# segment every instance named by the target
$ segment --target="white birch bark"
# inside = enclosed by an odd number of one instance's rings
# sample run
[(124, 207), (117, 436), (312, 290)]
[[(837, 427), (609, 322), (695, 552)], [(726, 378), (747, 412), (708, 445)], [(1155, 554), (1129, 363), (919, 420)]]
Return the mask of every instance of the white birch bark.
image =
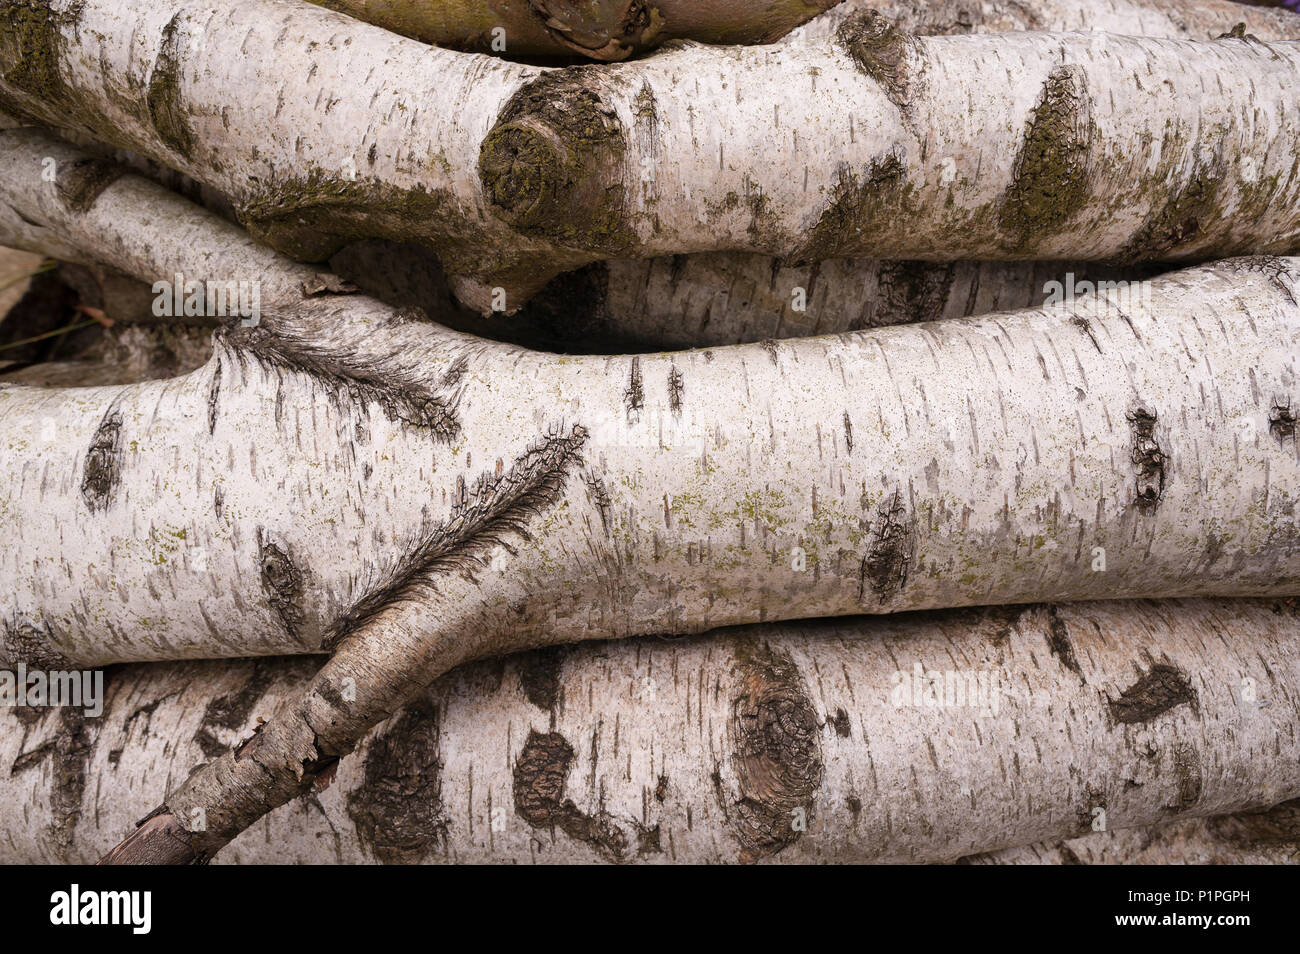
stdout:
[[(1293, 584), (1295, 447), (1288, 417), (1296, 332), (1295, 263), (1267, 258), (1189, 270), (1154, 282), (1149, 302), (1093, 309), (1090, 302), (957, 322), (684, 354), (575, 358), (521, 351), (449, 333), (352, 294), (303, 295), (332, 282), (250, 243), (233, 228), (131, 176), (111, 181), (85, 211), (64, 203), (59, 184), (22, 180), (56, 144), (27, 133), (9, 133), (6, 201), (32, 223), (44, 221), (137, 274), (261, 278), (265, 338), (234, 332), (208, 366), (189, 376), (108, 391), (6, 388), (2, 398), (11, 474), (3, 517), (16, 544), (3, 555), (19, 584), (5, 615), (51, 628), (47, 645), (80, 663), (214, 653), (231, 626), (239, 653), (320, 650), (322, 633), (408, 555), (410, 542), (472, 501), (475, 475), (527, 459), (530, 444), (582, 427), (581, 466), (567, 461), (565, 489), (530, 526), (531, 543), (513, 540), (472, 587), (494, 612), (508, 612), (515, 593), (551, 594), (556, 618), (511, 623), (521, 641), (532, 625), (565, 639), (593, 633), (680, 632), (780, 615), (833, 615), (981, 602), (1100, 596), (1283, 593)], [(258, 567), (279, 549), (304, 577), (287, 627)], [(105, 497), (85, 488), (103, 458), (116, 483)], [(304, 476), (299, 445), (332, 466)], [(117, 430), (118, 456), (93, 451), (104, 431)], [(196, 546), (206, 547), (210, 571), (190, 567)], [(1094, 547), (1106, 548), (1106, 573), (1093, 572)], [(57, 421), (58, 440), (40, 440), (44, 420)], [(806, 569), (793, 569), (793, 548), (803, 548)], [(142, 220), (170, 223), (151, 235)], [(442, 382), (460, 364), (454, 389)]]
[[(681, 731), (686, 751), (700, 734), (658, 718), (649, 727), (640, 724), (659, 691), (654, 669), (692, 673), (696, 685), (734, 681), (723, 659), (705, 666), (698, 642), (596, 645), (575, 652), (545, 651), (460, 668), (434, 685), (420, 702), (376, 728), (358, 748), (362, 772), (345, 772), (330, 796), (306, 795), (269, 815), (218, 857), (218, 862), (397, 863), (450, 859), (461, 855), (475, 830), (446, 817), (444, 779), (473, 774), (500, 727), (484, 732), (476, 708), (486, 705), (499, 721), (508, 717), (507, 737), (535, 709), (565, 709), (566, 699), (588, 697), (592, 683), (609, 685), (609, 673), (630, 668), (631, 698), (609, 702), (646, 751), (671, 752), (669, 736)], [(119, 667), (110, 672), (107, 711), (89, 720), (73, 711), (12, 710), (11, 752), (0, 751), (0, 766), (10, 763), (8, 792), (0, 774), (0, 803), (11, 806), (8, 818), (0, 812), (0, 863), (93, 861), (110, 847), (118, 832), (164, 797), (170, 779), (256, 729), (256, 720), (309, 678), (314, 662), (287, 660)], [(1299, 799), (1268, 810), (1174, 821), (1143, 828), (1109, 829), (1106, 815), (1093, 815), (1088, 835), (964, 856), (964, 864), (1295, 864), (1300, 857)], [(156, 378), (178, 360), (193, 360), (191, 338), (164, 350), (137, 324), (121, 331), (113, 356), (125, 352), (129, 360), (36, 365), (23, 371), (31, 384), (86, 384), (121, 380), (124, 373)], [(1044, 615), (1021, 608), (992, 612), (955, 643), (963, 647), (983, 636), (998, 645), (1042, 636), (1063, 661), (1076, 651), (1058, 607), (1048, 607), (1046, 631), (1029, 635)], [(576, 801), (568, 823), (542, 841), (546, 860), (572, 862), (620, 858), (617, 824), (599, 828), (573, 824), (583, 813)], [(1003, 687), (1017, 682), (1003, 658), (999, 669), (934, 672), (936, 689), (985, 686), (982, 717), (990, 717), (994, 691), (1000, 717)], [(1262, 616), (1262, 606), (1208, 603), (1174, 609), (1175, 626), (1183, 631), (1199, 620)], [(485, 825), (495, 836), (521, 816), (512, 803), (520, 758), (514, 755), (506, 805), (489, 803)], [(681, 826), (683, 798), (668, 804), (666, 776), (654, 777), (656, 828)], [(765, 639), (774, 652), (789, 655), (787, 631), (768, 626), (737, 632), (730, 646)], [(1243, 675), (1237, 702), (1270, 707), (1277, 682), (1263, 690)], [(470, 851), (479, 860), (492, 863), (521, 862), (494, 838)], [(830, 663), (815, 631), (806, 639), (805, 668), (817, 673)], [(863, 837), (844, 847), (841, 860), (874, 861), (872, 842)], [(471, 737), (450, 747), (442, 742), (442, 722), (471, 726)], [(819, 855), (821, 831), (813, 827), (796, 836), (792, 812), (789, 838), (806, 838), (805, 856)], [(1292, 626), (1286, 617), (1262, 625), (1283, 646)], [(1150, 607), (1116, 606), (1125, 626), (1133, 626)], [(710, 754), (682, 752), (680, 759), (714, 764)], [(887, 624), (875, 621), (851, 633), (856, 640)], [(926, 644), (904, 644), (911, 655), (925, 656)], [(454, 764), (441, 753), (449, 749), (471, 764)], [(929, 638), (943, 626), (941, 616), (924, 631)], [(599, 732), (592, 737), (595, 762), (600, 762)], [(1289, 614), (1289, 601), (1273, 606), (1274, 614)], [(611, 819), (599, 804), (589, 817)], [(839, 712), (822, 724), (843, 727)], [(1040, 736), (1045, 728), (1035, 719), (1029, 732)], [(470, 703), (466, 691), (492, 697)], [(536, 859), (539, 849), (530, 841), (527, 861)], [(676, 711), (690, 718), (690, 699)], [(605, 839), (576, 837), (605, 832)], [(686, 807), (692, 829), (696, 810)], [(883, 719), (896, 721), (898, 706)]]
[(320, 259), (351, 238), (374, 236), (426, 242), (441, 254), (463, 300), (486, 312), (498, 287), (512, 310), (553, 274), (595, 259), (740, 249), (801, 261), (850, 256), (930, 259), (1047, 258), (1186, 261), (1229, 254), (1295, 251), (1300, 240), (1300, 178), (1296, 170), (1300, 54), (1293, 42), (1234, 39), (1198, 42), (1092, 33), (909, 37), (868, 16), (849, 21), (833, 41), (732, 49), (683, 44), (636, 63), (558, 72), (424, 46), (318, 8), (260, 1), (199, 7), (139, 0), (5, 0), (10, 16), (0, 46), (3, 106), (146, 154), (230, 194), (246, 224), (294, 257)]
[[(1041, 306), (1066, 287), (1095, 288), (1098, 281), (1138, 283), (1159, 273), (1153, 268), (1116, 269), (1089, 262), (932, 262), (837, 259), (798, 267), (769, 257), (735, 253), (700, 254), (596, 263), (553, 280), (514, 315), (478, 318), (479, 334), (564, 351), (686, 349), (831, 334), (900, 324), (958, 318)], [(357, 265), (373, 265), (376, 255), (392, 256), (388, 249), (365, 256), (354, 247), (334, 259), (361, 283), (368, 279)], [(474, 323), (462, 319), (459, 328), (473, 331)]]
[(1047, 842), (962, 858), (965, 864), (1165, 865), (1169, 864), (1206, 865), (1300, 864), (1300, 802), (1293, 799), (1270, 809), (1169, 823), (1144, 829), (1136, 828), (1094, 833), (1057, 842)]
[[(326, 787), (293, 800), (236, 838), (217, 858), (233, 863), (596, 862), (933, 862), (1051, 838), (1053, 844), (970, 861), (1061, 860), (1069, 850), (1091, 862), (1152, 858), (1130, 835), (1070, 840), (1098, 825), (1109, 831), (1266, 806), (1300, 795), (1300, 742), (1295, 731), (1300, 693), (1300, 635), (1294, 609), (1257, 600), (1013, 607), (836, 622), (767, 625), (679, 640), (589, 644), (470, 664), (444, 677), (371, 733)], [(108, 673), (109, 706), (100, 720), (67, 710), (1, 710), (0, 860), (10, 862), (94, 861), (198, 764), (237, 743), (308, 683), (312, 660), (127, 666)], [(1225, 847), (1257, 845), (1258, 854), (1300, 831), (1276, 817), (1212, 821)]]
[(797, 30), (791, 40), (817, 43), (829, 38), (851, 17), (866, 10), (877, 12), (901, 30), (922, 35), (936, 35), (1027, 31), (1058, 32), (1085, 30), (1129, 35), (1214, 41), (1241, 25), (1243, 31), (1265, 41), (1297, 39), (1297, 15), (1291, 10), (1250, 6), (1230, 0), (1091, 0), (1085, 4), (1071, 0), (853, 0), (844, 0)]
[[(209, 807), (205, 854), (293, 790), (266, 792), (246, 776), (253, 763), (280, 779), (315, 775), (407, 696), (460, 660), (541, 644), (644, 633), (678, 633), (768, 619), (1105, 596), (1260, 595), (1294, 592), (1300, 567), (1292, 500), (1300, 469), (1290, 408), (1300, 311), (1294, 294), (1300, 262), (1262, 257), (1184, 271), (1153, 282), (1149, 300), (1088, 302), (961, 321), (688, 353), (576, 359), (490, 344), (400, 314), (251, 243), (234, 228), (132, 176), (115, 177), (32, 132), (3, 132), (7, 216), (63, 236), (129, 273), (225, 280), (255, 275), (263, 284), (262, 326), (228, 331), (207, 366), (186, 377), (113, 389), (0, 390), (8, 481), (0, 498), (1, 570), (18, 582), (2, 610), (9, 656), (93, 665), (115, 660), (302, 652), (341, 647), (294, 712), (258, 737), (259, 759), (223, 758), (169, 802), (176, 812)], [(62, 172), (53, 183), (38, 178), (48, 155)]]

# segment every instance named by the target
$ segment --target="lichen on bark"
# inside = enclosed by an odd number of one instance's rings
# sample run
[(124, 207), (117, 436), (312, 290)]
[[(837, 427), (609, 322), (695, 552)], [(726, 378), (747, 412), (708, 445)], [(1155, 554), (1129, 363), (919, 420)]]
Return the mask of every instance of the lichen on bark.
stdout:
[[(388, 238), (399, 241), (424, 240), (441, 251), (447, 264), (458, 263), (456, 248), (462, 248), (467, 259), (476, 260), (483, 250), (469, 236), (474, 235), (449, 192), (420, 186), (404, 189), (310, 166), (295, 178), (262, 186), (259, 191), (237, 203), (236, 210), (241, 223), (263, 241), (284, 254), (299, 261), (324, 261), (352, 241), (368, 238)], [(455, 235), (461, 236), (454, 246), (451, 240)]]

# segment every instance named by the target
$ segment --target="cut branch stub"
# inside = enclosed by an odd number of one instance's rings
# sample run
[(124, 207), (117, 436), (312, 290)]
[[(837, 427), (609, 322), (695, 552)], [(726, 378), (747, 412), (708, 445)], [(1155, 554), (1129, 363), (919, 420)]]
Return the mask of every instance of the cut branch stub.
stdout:
[(624, 215), (623, 160), (626, 148), (620, 120), (596, 90), (596, 72), (586, 69), (546, 74), (519, 90), (502, 109), (495, 127), (483, 141), (479, 158), (479, 174), (493, 213), (526, 234), (550, 239), (569, 247), (610, 254), (626, 253), (635, 241)]
[(751, 861), (778, 853), (807, 830), (816, 793), (823, 783), (824, 771), (819, 722), (812, 698), (790, 653), (741, 640), (735, 646), (738, 691), (733, 700), (729, 730), (738, 797), (728, 798), (718, 779), (718, 793), (729, 827), (741, 847), (741, 860)]

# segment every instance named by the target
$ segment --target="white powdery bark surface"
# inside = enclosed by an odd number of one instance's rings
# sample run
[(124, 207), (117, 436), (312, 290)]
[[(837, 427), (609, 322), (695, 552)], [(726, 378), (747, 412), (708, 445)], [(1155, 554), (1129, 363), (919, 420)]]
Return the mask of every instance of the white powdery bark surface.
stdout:
[[(10, 655), (49, 651), (73, 662), (319, 651), (347, 615), (394, 596), (393, 586), (420, 579), (443, 662), (547, 642), (704, 629), (733, 623), (974, 604), (1129, 596), (1286, 595), (1300, 576), (1294, 501), (1300, 471), (1293, 418), (1300, 261), (1250, 258), (1177, 273), (1153, 282), (1148, 299), (1087, 301), (983, 318), (688, 353), (570, 358), (492, 344), (411, 319), (356, 294), (304, 294), (332, 282), (250, 243), (237, 230), (130, 176), (111, 181), (83, 211), (71, 183), (40, 183), (36, 159), (51, 143), (9, 132), (8, 204), (137, 273), (228, 280), (255, 268), (265, 281), (263, 327), (233, 330), (203, 369), (181, 378), (118, 388), (0, 390), (8, 480), (0, 489), (1, 571), (17, 585), (1, 597)], [(149, 235), (140, 219), (187, 224)]]
[(1290, 10), (1248, 6), (1231, 0), (1092, 0), (1084, 4), (1074, 0), (844, 0), (797, 30), (790, 40), (819, 43), (831, 37), (847, 19), (866, 10), (877, 12), (903, 31), (926, 35), (1027, 31), (1056, 32), (1082, 30), (1141, 36), (1213, 40), (1243, 24), (1245, 31), (1265, 41), (1295, 39), (1300, 35), (1300, 18)]
[(558, 73), (427, 47), (320, 9), (261, 1), (201, 7), (131, 0), (37, 3), (9, 1), (14, 8), (0, 93), (6, 106), (146, 154), (229, 193), (251, 228), (298, 258), (321, 258), (351, 237), (377, 236), (426, 242), (441, 253), (464, 301), (488, 311), (499, 287), (512, 310), (554, 273), (597, 259), (731, 249), (808, 261), (833, 257), (1193, 259), (1249, 252), (1293, 252), (1300, 241), (1300, 181), (1295, 166), (1300, 56), (1294, 43), (1233, 39), (1205, 42), (1080, 33), (909, 38), (880, 19), (852, 19), (833, 40), (736, 49), (683, 44), (638, 62)]
[[(744, 628), (673, 642), (596, 643), (471, 664), (443, 678), (370, 734), (329, 785), (277, 810), (237, 838), (218, 857), (221, 862), (939, 862), (1031, 842), (1268, 806), (1300, 794), (1300, 741), (1296, 734), (1300, 657), (1295, 609), (1256, 601), (1179, 601), (1016, 607), (861, 620)], [(236, 743), (309, 682), (313, 660), (128, 666), (109, 673), (109, 704), (101, 720), (72, 710), (1, 710), (0, 861), (94, 861), (198, 764)]]
[(595, 264), (555, 280), (516, 314), (496, 320), (478, 318), (483, 335), (527, 343), (530, 335), (551, 350), (584, 352), (594, 350), (589, 342), (622, 344), (623, 349), (641, 351), (713, 347), (772, 339), (807, 337), (899, 324), (967, 317), (1040, 306), (1068, 286), (1095, 288), (1098, 281), (1133, 283), (1153, 277), (1156, 269), (1117, 269), (1086, 262), (931, 262), (836, 259), (797, 267), (769, 257), (734, 253), (705, 253), (640, 260), (617, 260)]
[(1265, 810), (1168, 823), (1148, 828), (1101, 831), (1070, 839), (1002, 850), (961, 859), (964, 864), (1009, 864), (1206, 865), (1300, 864), (1300, 800), (1293, 799)]

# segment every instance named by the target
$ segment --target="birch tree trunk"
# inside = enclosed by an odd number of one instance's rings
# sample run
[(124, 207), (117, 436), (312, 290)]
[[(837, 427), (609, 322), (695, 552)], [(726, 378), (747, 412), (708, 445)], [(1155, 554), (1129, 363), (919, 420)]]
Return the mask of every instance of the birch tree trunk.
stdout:
[[(966, 262), (940, 263), (846, 259), (795, 267), (765, 256), (713, 253), (595, 263), (553, 280), (516, 313), (481, 316), (457, 304), (435, 255), (418, 245), (370, 240), (350, 244), (330, 259), (330, 268), (340, 277), (393, 307), (419, 310), (446, 327), (489, 339), (566, 354), (625, 353), (700, 348), (838, 333), (899, 324), (967, 317), (1040, 306), (1054, 299), (1081, 297), (1108, 281), (1118, 288), (1135, 287), (1163, 271), (1153, 266), (1118, 269), (1090, 262)], [(150, 285), (110, 269), (64, 264), (60, 274), (87, 302), (108, 312), (118, 322), (157, 324)], [(209, 323), (209, 319), (189, 316), (168, 322)]]
[[(1296, 733), (1300, 677), (1300, 634), (1293, 606), (1259, 601), (1182, 601), (1016, 607), (745, 628), (669, 642), (639, 640), (546, 650), (459, 667), (373, 731), (325, 788), (298, 797), (239, 836), (217, 858), (224, 862), (939, 862), (1024, 843), (1267, 806), (1300, 794), (1300, 740)], [(0, 760), (0, 861), (93, 861), (184, 778), (191, 767), (239, 743), (311, 680), (313, 660), (123, 666), (108, 674), (109, 703), (101, 719), (83, 718), (78, 710), (4, 710)], [(1033, 851), (1113, 861), (1138, 838), (1119, 835)], [(1263, 831), (1262, 819), (1187, 829), (1219, 832), (1229, 847)], [(1279, 815), (1275, 843), (1298, 835)]]
[(1294, 11), (1244, 5), (1233, 0), (1096, 0), (1084, 4), (1068, 0), (897, 0), (844, 0), (800, 28), (792, 39), (816, 43), (830, 38), (849, 19), (865, 11), (877, 12), (901, 31), (923, 35), (936, 35), (1028, 31), (1045, 32), (1096, 31), (1126, 35), (1203, 40), (1214, 40), (1237, 29), (1267, 42), (1297, 38), (1298, 20)]
[[(217, 860), (404, 863), (453, 858), (464, 852), (465, 830), (446, 817), (442, 778), (465, 769), (442, 758), (441, 722), (482, 725), (476, 717), (460, 714), (467, 692), (493, 695), (492, 712), (518, 726), (530, 721), (517, 710), (584, 696), (584, 688), (613, 670), (630, 668), (633, 703), (615, 698), (614, 709), (652, 753), (672, 750), (666, 723), (639, 724), (659, 690), (655, 675), (634, 675), (639, 669), (694, 673), (695, 682), (721, 685), (735, 678), (701, 662), (700, 642), (681, 647), (664, 643), (591, 645), (586, 651), (540, 651), (505, 660), (461, 667), (434, 686), (407, 712), (386, 721), (358, 747), (363, 772), (343, 775), (332, 796), (307, 795), (273, 813), (234, 842)], [(0, 861), (7, 863), (93, 861), (105, 852), (120, 829), (166, 794), (149, 776), (173, 777), (257, 728), (256, 720), (309, 678), (312, 661), (237, 661), (232, 667), (207, 665), (121, 667), (111, 672), (106, 716), (89, 720), (70, 710), (53, 715), (32, 707), (13, 711), (11, 779), (23, 780), (0, 794), (3, 804), (49, 806), (48, 817), (13, 811), (8, 832), (0, 815)], [(1295, 864), (1300, 838), (1294, 799), (1268, 811), (1167, 822), (1145, 828), (1119, 829), (963, 857), (964, 864)], [(35, 366), (16, 373), (27, 383), (85, 385), (164, 376), (179, 361), (196, 365), (194, 332), (165, 332), (118, 322), (108, 360)], [(1013, 680), (1005, 664), (999, 670), (928, 672), (940, 697), (947, 681), (964, 680), (963, 689), (985, 687), (983, 718), (993, 716), (991, 701)], [(584, 829), (562, 824), (544, 848), (547, 861), (612, 858), (608, 841), (602, 847), (566, 836)], [(502, 833), (518, 816), (507, 811), (517, 774), (512, 768), (508, 803), (488, 806), (487, 829)], [(680, 802), (669, 805), (656, 776), (657, 827), (682, 825)], [(765, 638), (787, 654), (782, 632), (752, 628), (730, 638), (730, 649)], [(1016, 626), (993, 632), (992, 643), (1028, 638), (1027, 611), (1015, 610)], [(806, 667), (816, 673), (829, 664), (816, 632), (807, 640)], [(93, 293), (112, 288), (124, 304), (141, 298), (124, 280), (100, 280)], [(864, 838), (844, 847), (844, 859), (873, 861), (871, 842)], [(807, 839), (805, 855), (821, 852), (818, 829), (797, 833), (792, 812), (790, 836)], [(492, 837), (480, 860), (518, 863)], [(1238, 700), (1270, 706), (1246, 676)], [(101, 762), (95, 750), (108, 745), (107, 769), (95, 772), (92, 796), (86, 769)], [(465, 757), (482, 757), (477, 734), (453, 749)], [(1145, 612), (1142, 606), (1119, 606), (1129, 626)], [(1060, 608), (1048, 607), (1048, 644), (1060, 619)], [(894, 675), (890, 703), (898, 702), (893, 692), (914, 674), (899, 670)], [(956, 637), (962, 647), (977, 639), (978, 625)], [(923, 656), (926, 646), (907, 641), (907, 652)], [(1243, 611), (1240, 604), (1223, 604), (1229, 619)], [(1175, 614), (1181, 626), (1192, 616), (1180, 607)], [(165, 771), (151, 751), (160, 743)], [(1275, 619), (1273, 630), (1286, 634), (1287, 623)], [(1091, 826), (1104, 828), (1108, 819), (1098, 814)], [(708, 753), (699, 752), (698, 765), (712, 764)], [(1288, 613), (1289, 602), (1272, 606), (1275, 613)], [(873, 636), (870, 623), (854, 639)], [(842, 720), (822, 718), (823, 725), (839, 726)], [(174, 717), (160, 733), (153, 725)], [(515, 678), (522, 700), (508, 687)], [(169, 714), (163, 703), (184, 707)], [(539, 850), (529, 843), (528, 860)]]
[(461, 299), (481, 311), (516, 308), (554, 274), (599, 259), (720, 250), (752, 251), (800, 262), (855, 256), (929, 260), (1063, 258), (1187, 261), (1243, 253), (1291, 253), (1300, 245), (1300, 178), (1296, 167), (1300, 54), (1294, 43), (1238, 38), (1201, 42), (1073, 33), (920, 38), (902, 34), (868, 11), (824, 43), (786, 42), (771, 47), (715, 48), (684, 44), (637, 63), (556, 72), (428, 47), (313, 7), (258, 1), (197, 8), (132, 0), (5, 0), (6, 26), (0, 29), (0, 106), (149, 155), (231, 195), (248, 227), (295, 258), (320, 260), (352, 238), (377, 237), (425, 242), (440, 253)]
[[(447, 817), (444, 782), (485, 762), (478, 744), (502, 732), (477, 733), (483, 719), (463, 712), (467, 693), (493, 696), (488, 706), (498, 720), (508, 715), (505, 743), (539, 702), (553, 696), (562, 711), (568, 698), (583, 698), (592, 682), (609, 684), (611, 672), (630, 671), (628, 697), (608, 702), (623, 724), (621, 736), (641, 740), (642, 752), (669, 752), (677, 723), (641, 724), (659, 689), (655, 671), (688, 672), (698, 684), (735, 684), (724, 662), (736, 648), (765, 637), (776, 654), (789, 653), (784, 631), (758, 628), (735, 632), (721, 647), (721, 661), (703, 662), (700, 642), (592, 645), (587, 650), (542, 652), (459, 668), (430, 689), (411, 709), (379, 726), (359, 747), (360, 773), (344, 772), (331, 793), (304, 795), (235, 840), (218, 861), (334, 863), (448, 861), (465, 853), (466, 830)], [(106, 715), (89, 720), (74, 711), (12, 710), (12, 752), (0, 752), (0, 768), (9, 761), (14, 784), (0, 789), (3, 804), (49, 806), (35, 815), (31, 808), (0, 817), (0, 863), (91, 862), (166, 793), (156, 778), (171, 779), (257, 728), (256, 720), (309, 678), (313, 662), (238, 661), (231, 667), (207, 665), (125, 667), (111, 671)], [(1111, 830), (962, 857), (964, 864), (1295, 864), (1300, 837), (1293, 800), (1268, 811), (1163, 823), (1145, 828)], [(194, 335), (182, 334), (176, 344), (139, 325), (117, 325), (108, 362), (34, 366), (18, 373), (32, 383), (90, 384), (127, 376), (158, 377), (178, 361), (193, 361)], [(489, 862), (613, 860), (620, 857), (617, 824), (604, 830), (613, 840), (582, 841), (588, 829), (564, 823), (517, 858), (493, 837), (470, 848), (472, 858)], [(1060, 607), (1047, 607), (1047, 630), (1029, 635), (1042, 616), (1015, 609), (1016, 625), (988, 633), (1008, 612), (994, 610), (950, 643), (964, 648), (984, 634), (997, 646), (1013, 636), (1020, 645), (1040, 635), (1059, 646)], [(978, 718), (990, 719), (994, 692), (1002, 715), (1002, 691), (1016, 680), (1004, 660), (998, 669), (936, 671), (923, 664), (941, 698), (947, 686), (986, 691)], [(512, 769), (504, 804), (489, 805), (483, 822), (494, 836), (520, 820), (509, 804), (519, 772)], [(656, 777), (655, 827), (683, 825), (681, 798), (667, 804)], [(874, 843), (858, 831), (836, 858), (843, 861), (873, 861)], [(831, 665), (815, 630), (806, 640), (804, 671), (818, 672)], [(789, 837), (805, 839), (804, 856), (821, 860), (823, 832), (814, 826), (797, 832), (793, 812)], [(1267, 620), (1261, 608), (1222, 603), (1223, 617), (1232, 620), (1245, 609), (1281, 635), (1291, 628), (1285, 620)], [(699, 736), (686, 727), (680, 762), (713, 765), (709, 753), (689, 751)], [(900, 668), (893, 674), (885, 722), (897, 722), (896, 688), (914, 675)], [(471, 737), (449, 746), (438, 729), (442, 722), (475, 727)], [(1272, 705), (1245, 676), (1238, 701)], [(1117, 604), (1125, 626), (1135, 626), (1149, 609)], [(938, 617), (924, 631), (927, 638), (968, 621)], [(843, 630), (854, 639), (879, 637), (880, 622)], [(1171, 615), (1181, 627), (1198, 615), (1178, 606)], [(925, 657), (928, 644), (902, 643), (911, 656)], [(882, 716), (870, 711), (852, 715), (866, 725)], [(469, 767), (441, 756), (450, 746)], [(586, 815), (608, 820), (610, 814), (598, 805)], [(838, 718), (821, 717), (822, 728), (841, 727)], [(1046, 733), (1039, 720), (1029, 724), (1035, 738)], [(580, 721), (570, 719), (575, 737), (585, 737)], [(592, 742), (594, 759), (601, 759), (598, 731)], [(1250, 638), (1229, 623), (1230, 638)], [(139, 299), (133, 289), (124, 288), (122, 300)], [(1091, 823), (1104, 828), (1109, 820), (1101, 813)], [(1289, 616), (1289, 601), (1271, 608)], [(979, 710), (980, 698), (972, 694), (966, 704)], [(703, 817), (688, 804), (687, 818)]]
[[(1297, 318), (1294, 262), (1261, 258), (1185, 271), (1153, 282), (1149, 299), (1124, 308), (1090, 302), (979, 319), (675, 355), (569, 358), (476, 341), (400, 315), (356, 294), (303, 294), (338, 282), (279, 259), (212, 217), (131, 176), (112, 180), (86, 209), (60, 198), (85, 174), (72, 153), (29, 133), (6, 132), (10, 217), (64, 233), (140, 275), (260, 276), (265, 313), (259, 328), (230, 330), (205, 368), (187, 377), (101, 392), (6, 388), (2, 396), (12, 473), (3, 517), (18, 543), (4, 557), (20, 582), (5, 615), (44, 635), (39, 644), (80, 664), (220, 653), (232, 626), (244, 630), (224, 652), (320, 651), (329, 630), (475, 502), (488, 503), (498, 460), (530, 466), (539, 447), (562, 455), (547, 479), (572, 478), (537, 511), (520, 514), (532, 542), (509, 536), (486, 547), (498, 568), (459, 577), (525, 642), (533, 625), (563, 640), (592, 633), (681, 632), (781, 615), (837, 615), (996, 601), (1154, 595), (1283, 593), (1294, 584), (1295, 530), (1290, 498), (1298, 460), (1287, 416)], [(522, 593), (551, 593), (544, 618), (517, 619), (511, 603)], [(69, 178), (39, 183), (40, 159), (52, 153)], [(331, 469), (301, 476), (299, 445)], [(209, 571), (191, 567), (194, 547), (205, 547)], [(59, 439), (41, 440), (44, 420), (56, 421)], [(174, 223), (151, 236), (141, 220)], [(1107, 572), (1093, 571), (1101, 547)], [(281, 572), (299, 585), (276, 587)]]
[[(230, 329), (205, 368), (184, 378), (105, 390), (4, 389), (0, 400), (12, 475), (0, 512), (10, 546), (0, 558), (19, 584), (3, 614), (9, 657), (93, 666), (110, 660), (337, 650), (306, 693), (252, 742), (252, 757), (219, 759), (170, 797), (171, 819), (206, 810), (209, 829), (190, 833), (201, 858), (334, 764), (366, 730), (439, 673), (466, 659), (542, 644), (643, 633), (678, 633), (767, 619), (1100, 596), (1287, 594), (1300, 570), (1291, 493), (1298, 465), (1289, 393), (1300, 317), (1296, 261), (1256, 257), (1158, 279), (1147, 296), (799, 341), (658, 356), (566, 358), (489, 344), (399, 314), (252, 244), (233, 227), (141, 180), (79, 161), (76, 153), (29, 131), (3, 132), (7, 214), (26, 234), (49, 231), (135, 275), (258, 276), (266, 310), (259, 327)], [(39, 180), (47, 156), (59, 171), (53, 183)], [(305, 475), (302, 457), (327, 465)]]
[(496, 0), (478, 5), (442, 0), (312, 0), (394, 32), (440, 46), (512, 58), (575, 55), (602, 60), (618, 60), (676, 38), (723, 44), (761, 43), (776, 40), (805, 19), (816, 17), (798, 32), (803, 41), (828, 38), (851, 16), (868, 9), (884, 16), (898, 29), (925, 35), (984, 32), (1096, 30), (1133, 36), (1160, 36), (1213, 40), (1240, 25), (1262, 40), (1295, 39), (1297, 26), (1290, 11), (1244, 7), (1228, 0), (1103, 0), (1086, 4), (1064, 0), (1016, 2), (953, 0), (798, 0), (794, 2), (718, 0), (686, 2), (662, 0), (649, 8), (636, 0), (608, 0), (588, 5), (550, 0)]
[[(840, 259), (793, 267), (770, 257), (732, 253), (707, 253), (649, 259), (600, 262), (555, 279), (514, 315), (459, 320), (458, 327), (505, 340), (562, 351), (687, 349), (832, 334), (900, 324), (952, 319), (1041, 306), (1071, 288), (1087, 291), (1102, 282), (1134, 287), (1160, 272), (1152, 267), (1115, 268), (1088, 262), (931, 262)], [(390, 278), (395, 261), (391, 247), (380, 249), (353, 246), (331, 261), (360, 283)], [(379, 267), (378, 257), (386, 258), (388, 267)]]
[(961, 864), (1117, 864), (1134, 865), (1175, 864), (1222, 865), (1297, 864), (1300, 860), (1300, 802), (1292, 800), (1265, 810), (1171, 823), (1146, 829), (1127, 829), (1091, 834), (1058, 842), (1019, 847), (965, 858)]

